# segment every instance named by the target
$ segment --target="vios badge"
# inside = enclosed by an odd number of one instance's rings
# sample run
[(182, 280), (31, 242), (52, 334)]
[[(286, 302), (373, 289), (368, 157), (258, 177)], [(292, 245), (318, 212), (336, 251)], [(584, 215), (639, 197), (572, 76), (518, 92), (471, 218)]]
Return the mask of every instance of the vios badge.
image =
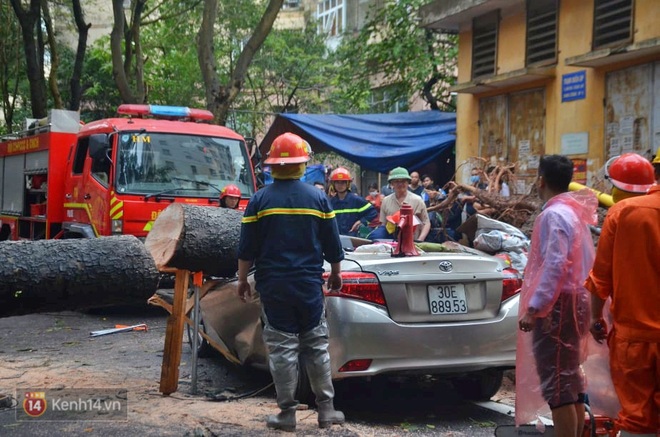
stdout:
[(453, 270), (453, 266), (451, 262), (449, 261), (443, 261), (439, 263), (439, 268), (441, 272), (447, 273), (451, 272)]

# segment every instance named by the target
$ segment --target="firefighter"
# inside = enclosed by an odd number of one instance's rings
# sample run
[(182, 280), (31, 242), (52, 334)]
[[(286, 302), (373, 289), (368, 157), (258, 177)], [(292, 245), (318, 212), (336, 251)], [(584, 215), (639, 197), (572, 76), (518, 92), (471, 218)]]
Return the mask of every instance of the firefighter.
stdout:
[(339, 167), (330, 174), (330, 183), (334, 190), (336, 195), (330, 198), (330, 203), (335, 213), (340, 234), (344, 235), (357, 236), (361, 225), (366, 227), (368, 223), (377, 217), (378, 213), (371, 203), (357, 195), (350, 192), (351, 183), (353, 180), (350, 173), (346, 168)]
[(237, 209), (239, 205), (239, 203), (241, 196), (241, 191), (237, 186), (233, 184), (229, 184), (223, 188), (220, 194), (220, 206), (224, 208)]
[[(622, 436), (656, 436), (660, 428), (660, 347), (660, 286), (660, 270), (658, 266), (658, 249), (660, 245), (660, 186), (654, 184), (655, 179), (652, 166), (646, 158), (633, 153), (627, 153), (613, 160), (608, 169), (608, 176), (615, 188), (625, 193), (628, 198), (610, 207), (604, 222), (599, 240), (594, 264), (584, 285), (591, 293), (591, 332), (595, 340), (599, 342), (606, 340), (609, 347), (609, 364), (613, 384), (621, 405), (616, 422)], [(611, 297), (611, 325), (609, 330), (603, 312), (605, 302)]]
[(344, 257), (334, 213), (324, 192), (299, 180), (304, 174), (310, 152), (308, 143), (295, 134), (285, 133), (274, 139), (265, 163), (270, 165), (274, 182), (258, 191), (252, 198), (243, 217), (238, 254), (239, 262), (237, 292), (244, 302), (251, 296), (251, 288), (247, 280), (249, 270), (254, 263), (256, 288), (262, 302), (264, 326), (263, 337), (269, 353), (269, 367), (275, 385), (280, 413), (267, 418), (267, 427), (292, 432), (297, 427), (295, 414), (298, 403), (295, 394), (297, 388), (299, 355), (303, 358), (311, 387), (316, 397), (319, 427), (324, 428), (344, 422), (344, 414), (334, 409), (333, 400), (334, 396), (328, 347), (328, 329), (324, 314), (323, 275), (323, 259), (332, 265), (327, 286), (329, 290), (341, 290), (340, 263)]

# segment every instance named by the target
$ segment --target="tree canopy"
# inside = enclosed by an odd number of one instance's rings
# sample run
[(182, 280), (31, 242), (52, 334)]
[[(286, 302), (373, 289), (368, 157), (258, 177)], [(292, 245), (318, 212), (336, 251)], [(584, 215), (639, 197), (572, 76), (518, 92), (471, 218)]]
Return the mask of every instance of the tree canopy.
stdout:
[[(86, 17), (84, 8), (94, 8), (95, 3), (59, 3), (54, 0), (9, 0), (0, 2), (0, 20), (8, 25), (0, 26), (0, 88), (6, 130), (16, 129), (17, 114), (41, 117), (53, 106), (80, 110), (84, 121), (112, 115), (120, 103), (143, 103), (204, 107), (213, 111), (217, 124), (227, 124), (246, 135), (257, 136), (267, 128), (268, 115), (281, 112), (365, 112), (390, 111), (387, 105), (374, 105), (375, 94), (387, 94), (385, 101), (407, 101), (420, 97), (433, 109), (451, 110), (453, 102), (447, 88), (455, 82), (456, 58), (456, 37), (423, 30), (417, 24), (417, 10), (424, 0), (404, 0), (389, 2), (371, 11), (363, 28), (355, 35), (345, 35), (337, 52), (329, 51), (323, 34), (318, 32), (312, 16), (303, 29), (272, 28), (284, 0), (184, 0), (151, 4), (143, 0), (130, 0), (130, 8), (124, 9), (124, 0), (113, 0), (109, 13), (113, 31), (88, 46), (87, 33), (92, 23)], [(50, 21), (51, 8), (59, 8), (57, 15), (66, 21), (67, 31), (78, 37), (74, 48), (67, 47)]]
[(341, 69), (334, 82), (339, 98), (347, 103), (346, 112), (362, 112), (370, 110), (369, 97), (374, 88), (387, 87), (392, 101), (407, 100), (421, 96), (431, 109), (454, 110), (454, 105), (448, 88), (455, 83), (457, 70), (457, 39), (455, 35), (442, 34), (418, 27), (418, 9), (426, 0), (399, 0), (395, 2), (387, 2), (381, 7), (371, 9), (365, 24), (355, 37), (348, 36), (343, 39), (338, 51)]

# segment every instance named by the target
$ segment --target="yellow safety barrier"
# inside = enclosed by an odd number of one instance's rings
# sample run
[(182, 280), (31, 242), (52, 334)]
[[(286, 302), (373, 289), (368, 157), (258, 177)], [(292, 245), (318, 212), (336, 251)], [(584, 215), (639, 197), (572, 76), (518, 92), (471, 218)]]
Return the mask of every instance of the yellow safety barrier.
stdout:
[(572, 181), (569, 185), (569, 191), (577, 191), (582, 189), (587, 188), (594, 192), (596, 195), (600, 205), (604, 207), (610, 207), (614, 205), (614, 201), (612, 195), (604, 193), (594, 189), (581, 184)]

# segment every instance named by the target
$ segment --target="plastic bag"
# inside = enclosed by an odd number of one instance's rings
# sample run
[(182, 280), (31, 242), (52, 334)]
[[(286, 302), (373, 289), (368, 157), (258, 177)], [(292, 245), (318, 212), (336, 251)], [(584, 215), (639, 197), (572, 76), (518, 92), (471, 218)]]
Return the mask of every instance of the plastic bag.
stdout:
[(589, 354), (586, 361), (582, 365), (587, 378), (587, 393), (590, 405), (594, 414), (606, 416), (612, 418), (616, 418), (621, 407), (611, 379), (609, 360), (609, 349), (606, 343), (599, 344), (590, 336), (588, 343)]

